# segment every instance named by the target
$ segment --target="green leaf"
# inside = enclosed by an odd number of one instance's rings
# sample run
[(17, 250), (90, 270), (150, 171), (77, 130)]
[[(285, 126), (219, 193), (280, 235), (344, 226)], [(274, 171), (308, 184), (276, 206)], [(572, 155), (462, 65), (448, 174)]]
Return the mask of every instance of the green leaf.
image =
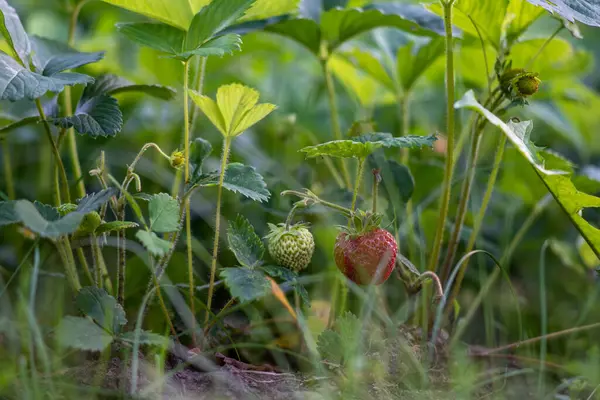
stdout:
[[(169, 340), (167, 337), (148, 331), (143, 330), (139, 332), (137, 340), (141, 345), (145, 345), (165, 347), (169, 344)], [(118, 339), (131, 344), (135, 343), (136, 337), (135, 333), (136, 332), (132, 331), (121, 334)]]
[(149, 252), (153, 255), (159, 257), (165, 256), (172, 246), (172, 243), (163, 239), (158, 237), (154, 232), (150, 232), (145, 230), (140, 230), (136, 233), (136, 237)]
[(20, 200), (15, 203), (14, 208), (16, 214), (18, 218), (27, 228), (43, 237), (54, 238), (70, 234), (76, 231), (85, 215), (78, 212), (71, 213), (61, 218), (51, 221), (44, 218), (36, 206), (27, 200)]
[(236, 298), (242, 302), (249, 302), (263, 297), (271, 292), (271, 284), (262, 271), (258, 270), (243, 268), (226, 268), (220, 271), (220, 275), (224, 280), (226, 285), (229, 289), (232, 297)]
[(219, 32), (236, 22), (248, 10), (255, 0), (213, 0), (211, 3), (201, 9), (193, 18), (185, 39), (184, 49), (188, 51), (196, 49), (203, 45), (209, 39)]
[(341, 364), (347, 362), (355, 357), (358, 350), (362, 329), (360, 320), (350, 312), (346, 312), (342, 316), (338, 318), (333, 329), (328, 329), (319, 335), (317, 345), (319, 352), (323, 358), (330, 362)]
[(79, 213), (87, 214), (93, 211), (97, 211), (98, 209), (109, 201), (111, 197), (115, 196), (118, 192), (118, 190), (114, 188), (107, 188), (109, 189), (104, 189), (98, 192), (87, 195), (77, 202), (78, 203), (76, 211), (81, 212)]
[(423, 147), (427, 147), (431, 148), (437, 139), (435, 135), (424, 136), (410, 135), (399, 137), (395, 137), (388, 133), (377, 132), (379, 133), (371, 133), (362, 135), (355, 138), (354, 141), (362, 143), (377, 143), (383, 147), (390, 148), (392, 147), (397, 148), (404, 148), (415, 149)]
[(179, 229), (180, 208), (179, 201), (166, 193), (160, 193), (152, 196), (149, 202), (150, 225), (150, 229), (155, 232), (164, 233), (173, 232)]
[[(44, 204), (36, 200), (33, 204), (35, 208), (40, 214), (43, 218), (49, 221), (55, 221), (57, 220), (62, 216), (58, 209), (50, 205)], [(70, 204), (67, 206), (72, 207)]]
[(195, 55), (200, 57), (217, 56), (222, 57), (228, 54), (232, 54), (236, 51), (241, 51), (242, 39), (238, 34), (227, 34), (210, 40), (192, 50), (180, 53), (173, 57), (185, 61)]
[(86, 75), (75, 73), (57, 73), (49, 77), (30, 71), (22, 66), (5, 53), (0, 52), (0, 99), (5, 100), (16, 101), (24, 99), (34, 100), (44, 95), (49, 91), (56, 93), (61, 92), (65, 86), (71, 86), (79, 84), (85, 84), (93, 82), (93, 78)]
[(539, 171), (545, 174), (552, 175), (564, 174), (564, 171), (557, 171), (547, 170), (544, 166), (542, 161), (537, 153), (538, 148), (532, 143), (529, 137), (531, 133), (532, 125), (531, 121), (527, 121), (519, 123), (511, 123), (508, 125), (501, 120), (495, 115), (481, 105), (475, 98), (473, 91), (471, 90), (466, 93), (462, 99), (455, 103), (455, 108), (467, 108), (477, 112), (487, 119), (493, 125), (499, 128), (506, 135), (509, 140), (526, 159)]
[(212, 145), (206, 140), (201, 138), (197, 138), (193, 140), (190, 146), (190, 159), (189, 161), (192, 174), (192, 178), (191, 181), (194, 181), (200, 178), (202, 174), (202, 166), (204, 161), (212, 152)]
[(117, 303), (116, 299), (108, 294), (106, 290), (94, 287), (83, 287), (76, 296), (75, 303), (82, 313), (91, 318), (100, 326), (110, 333), (115, 334), (119, 332), (122, 326), (127, 323), (125, 313), (121, 305)]
[(520, 36), (534, 22), (544, 13), (544, 10), (529, 3), (528, 0), (511, 0), (508, 5), (507, 14), (507, 19), (511, 17), (510, 22), (507, 28), (507, 35), (510, 41), (512, 41)]
[(552, 13), (556, 13), (571, 22), (578, 21), (587, 25), (600, 27), (600, 1), (596, 0), (554, 0), (550, 1), (546, 0), (527, 0), (531, 3), (544, 8)]
[(310, 307), (310, 299), (307, 291), (303, 285), (298, 282), (298, 274), (292, 270), (288, 268), (277, 265), (264, 265), (260, 267), (265, 273), (274, 278), (278, 278), (296, 290), (303, 302), (306, 306)]
[(37, 72), (45, 76), (52, 76), (58, 73), (66, 70), (75, 68), (101, 60), (104, 56), (104, 52), (95, 52), (89, 53), (79, 52), (62, 43), (49, 39), (33, 36), (31, 36), (33, 52), (32, 60)]
[(190, 90), (188, 94), (196, 105), (197, 105), (206, 116), (216, 128), (220, 131), (223, 136), (227, 136), (227, 128), (221, 112), (218, 107), (216, 102), (209, 97), (198, 93), (194, 91)]
[(401, 198), (405, 203), (409, 201), (414, 191), (415, 183), (414, 179), (408, 167), (393, 160), (388, 160), (387, 165), (391, 173), (392, 173), (393, 179), (399, 192)]
[(267, 189), (267, 186), (262, 176), (258, 173), (256, 171), (254, 167), (244, 165), (240, 163), (229, 163), (224, 178), (223, 187), (235, 193), (239, 193), (246, 197), (259, 202), (267, 201), (270, 197), (270, 193)]
[(410, 42), (405, 46), (398, 49), (396, 61), (397, 69), (398, 79), (405, 91), (410, 90), (414, 85), (420, 76), (422, 76), (433, 63), (444, 53), (445, 47), (445, 43), (443, 38), (434, 38), (426, 44), (415, 49), (414, 42)]
[(0, 201), (0, 227), (17, 223), (19, 223), (20, 219), (16, 212), (15, 207), (15, 201)]
[(105, 95), (99, 95), (86, 100), (85, 102), (78, 105), (73, 116), (57, 118), (53, 118), (52, 121), (56, 126), (63, 128), (69, 128), (73, 127), (78, 133), (89, 135), (94, 138), (101, 136), (103, 137), (114, 136), (121, 131), (123, 123), (123, 118), (122, 113), (115, 98)]
[(24, 29), (19, 17), (14, 8), (9, 5), (6, 0), (0, 0), (0, 31), (16, 57), (20, 60), (22, 66), (27, 66), (29, 63), (29, 56), (31, 52), (31, 45), (27, 34)]
[(265, 27), (265, 31), (280, 35), (296, 41), (317, 56), (319, 55), (321, 38), (321, 32), (319, 26), (315, 21), (308, 19), (292, 19), (276, 23)]
[(264, 247), (260, 238), (255, 232), (254, 228), (246, 218), (239, 214), (234, 222), (230, 222), (227, 233), (227, 237), (230, 249), (235, 255), (239, 263), (245, 267), (252, 268), (258, 265), (262, 264), (262, 260), (264, 253)]
[(115, 95), (123, 93), (136, 92), (144, 93), (162, 100), (172, 100), (176, 94), (175, 90), (167, 86), (147, 84), (139, 84), (133, 83), (126, 79), (112, 74), (107, 74), (97, 77), (93, 84), (87, 85), (80, 99), (79, 103), (85, 103), (87, 100), (100, 95)]
[(93, 232), (97, 235), (113, 232), (119, 232), (128, 229), (132, 228), (136, 228), (139, 226), (137, 223), (128, 221), (113, 221), (109, 222), (103, 223)]
[(331, 52), (345, 42), (360, 34), (379, 27), (391, 27), (406, 31), (414, 35), (427, 36), (437, 36), (443, 32), (443, 23), (441, 19), (420, 6), (401, 4), (380, 4), (364, 10), (356, 9), (332, 9), (323, 13), (321, 17), (320, 27), (323, 37), (327, 42)]
[(151, 48), (158, 51), (173, 55), (180, 53), (182, 51), (186, 33), (185, 31), (169, 25), (158, 23), (141, 22), (139, 23), (129, 23), (117, 24), (117, 30), (124, 35), (130, 40), (140, 45)]
[[(376, 56), (373, 52), (356, 47), (355, 47), (347, 51), (339, 52), (339, 56), (343, 57), (355, 65), (358, 69), (362, 71), (391, 92), (395, 93), (396, 89), (395, 84), (383, 64), (383, 60)], [(336, 58), (333, 56), (332, 60)]]
[(34, 116), (30, 117), (27, 117), (20, 120), (4, 126), (4, 127), (0, 128), (0, 138), (6, 135), (10, 132), (18, 128), (31, 124), (38, 122), (40, 120), (39, 116)]
[(62, 319), (55, 332), (55, 337), (59, 344), (65, 347), (88, 351), (103, 351), (113, 340), (113, 336), (101, 328), (89, 319), (71, 316), (67, 316)]

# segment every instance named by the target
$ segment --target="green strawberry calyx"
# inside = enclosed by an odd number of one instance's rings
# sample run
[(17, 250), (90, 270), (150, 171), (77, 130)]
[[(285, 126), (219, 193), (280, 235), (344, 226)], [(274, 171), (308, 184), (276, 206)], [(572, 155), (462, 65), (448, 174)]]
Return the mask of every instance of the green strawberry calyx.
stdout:
[(348, 220), (349, 222), (347, 226), (337, 226), (340, 230), (348, 234), (349, 238), (354, 238), (379, 228), (381, 224), (383, 215), (382, 214), (370, 211), (356, 210)]

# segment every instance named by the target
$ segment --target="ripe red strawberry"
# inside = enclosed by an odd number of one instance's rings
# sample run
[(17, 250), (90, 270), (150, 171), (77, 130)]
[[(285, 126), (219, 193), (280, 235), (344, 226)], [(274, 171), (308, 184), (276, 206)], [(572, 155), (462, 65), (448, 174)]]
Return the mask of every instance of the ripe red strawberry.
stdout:
[[(351, 235), (345, 231), (338, 234), (335, 245), (334, 252), (335, 261), (337, 266), (342, 272), (346, 276), (355, 283), (364, 285), (372, 283), (378, 285), (386, 281), (389, 277), (394, 269), (398, 248), (395, 238), (387, 231), (381, 228), (378, 228), (355, 235)], [(379, 266), (385, 262), (385, 265)]]

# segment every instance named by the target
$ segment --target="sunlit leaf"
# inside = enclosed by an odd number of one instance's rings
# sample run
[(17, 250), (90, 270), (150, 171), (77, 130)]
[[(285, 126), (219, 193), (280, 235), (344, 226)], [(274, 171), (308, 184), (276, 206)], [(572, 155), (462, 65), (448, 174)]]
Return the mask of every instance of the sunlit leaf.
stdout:
[(528, 0), (511, 0), (508, 5), (507, 14), (506, 18), (510, 21), (507, 28), (507, 35), (511, 41), (518, 37), (534, 22), (544, 13), (543, 9), (535, 6), (529, 3)]
[(253, 269), (243, 268), (226, 268), (220, 271), (220, 275), (224, 280), (226, 285), (229, 289), (232, 297), (236, 298), (242, 302), (249, 302), (261, 298), (270, 293), (271, 289), (271, 284), (269, 280), (262, 271)]
[(27, 66), (29, 63), (29, 56), (31, 52), (31, 45), (27, 34), (24, 29), (19, 17), (14, 8), (9, 5), (6, 0), (0, 0), (0, 31), (17, 58), (19, 59), (23, 66)]
[(186, 33), (182, 30), (165, 24), (159, 23), (141, 22), (139, 23), (123, 23), (117, 25), (118, 31), (137, 44), (151, 48), (169, 54), (177, 54), (182, 52)]
[(155, 232), (164, 233), (173, 232), (179, 229), (180, 204), (178, 200), (166, 193), (160, 193), (152, 196), (149, 201), (150, 229)]
[(32, 60), (37, 72), (45, 76), (51, 76), (68, 69), (72, 69), (101, 60), (104, 56), (104, 52), (93, 52), (89, 53), (79, 52), (62, 43), (48, 39), (35, 36), (31, 37), (33, 54)]
[(94, 287), (83, 287), (76, 296), (75, 302), (80, 311), (95, 321), (99, 325), (109, 332), (115, 334), (119, 332), (122, 326), (127, 323), (125, 313), (121, 305), (117, 303), (116, 299), (108, 294), (106, 290)]
[(267, 278), (271, 285), (271, 292), (276, 299), (281, 303), (295, 320), (297, 320), (297, 314), (293, 308), (290, 304), (280, 286), (271, 278), (267, 277)]
[(265, 30), (288, 38), (297, 42), (313, 53), (314, 55), (318, 55), (320, 50), (321, 32), (319, 26), (315, 21), (308, 19), (290, 19), (267, 26)]
[(145, 230), (140, 230), (136, 233), (136, 237), (142, 244), (151, 254), (155, 256), (160, 257), (164, 256), (172, 247), (172, 243), (163, 239), (158, 237), (154, 232), (150, 232)]
[(113, 340), (114, 337), (97, 325), (90, 319), (71, 316), (65, 316), (55, 330), (55, 337), (59, 344), (63, 346), (80, 350), (95, 351), (103, 351)]
[(230, 249), (235, 255), (239, 263), (245, 267), (252, 268), (261, 264), (264, 253), (264, 246), (260, 238), (255, 232), (253, 227), (247, 219), (241, 215), (238, 215), (235, 221), (230, 222), (227, 233), (227, 237)]
[(215, 127), (220, 131), (223, 136), (227, 136), (227, 127), (224, 119), (218, 106), (216, 102), (209, 97), (198, 93), (194, 91), (190, 90), (189, 95), (194, 102), (202, 111)]
[(600, 27), (600, 0), (595, 0), (527, 0), (531, 3), (544, 8), (552, 13), (556, 13), (571, 22), (578, 21), (588, 25)]
[(217, 92), (217, 104), (222, 115), (226, 130), (228, 136), (235, 136), (241, 133), (247, 128), (266, 116), (275, 108), (271, 105), (261, 105), (260, 108), (256, 106), (259, 98), (259, 94), (256, 90), (240, 84), (232, 84), (220, 86)]
[[(354, 64), (359, 69), (379, 83), (381, 85), (386, 88), (391, 92), (395, 92), (396, 88), (393, 79), (383, 65), (383, 60), (370, 51), (356, 47), (349, 50), (340, 52), (338, 57), (343, 57)], [(337, 58), (333, 55), (333, 59)]]
[(416, 82), (439, 57), (444, 53), (445, 47), (443, 38), (434, 38), (426, 44), (419, 47), (415, 48), (414, 42), (410, 42), (405, 46), (398, 49), (396, 61), (398, 79), (405, 91), (410, 90)]
[(185, 61), (194, 56), (206, 57), (211, 56), (217, 56), (222, 57), (229, 54), (230, 55), (237, 51), (241, 51), (242, 39), (238, 34), (227, 34), (207, 41), (203, 44), (191, 50), (177, 54), (174, 57)]

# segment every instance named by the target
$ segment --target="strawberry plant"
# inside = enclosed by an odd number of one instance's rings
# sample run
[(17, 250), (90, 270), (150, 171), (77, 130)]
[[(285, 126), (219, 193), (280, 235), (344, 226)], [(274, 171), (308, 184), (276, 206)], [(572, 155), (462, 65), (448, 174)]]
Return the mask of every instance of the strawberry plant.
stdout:
[(598, 271), (600, 267), (600, 168), (600, 149), (594, 135), (600, 125), (599, 14), (599, 0), (432, 0), (428, 1), (312, 0), (0, 0), (0, 397), (37, 399), (90, 397), (307, 398), (597, 398), (599, 389), (597, 330), (600, 326)]

